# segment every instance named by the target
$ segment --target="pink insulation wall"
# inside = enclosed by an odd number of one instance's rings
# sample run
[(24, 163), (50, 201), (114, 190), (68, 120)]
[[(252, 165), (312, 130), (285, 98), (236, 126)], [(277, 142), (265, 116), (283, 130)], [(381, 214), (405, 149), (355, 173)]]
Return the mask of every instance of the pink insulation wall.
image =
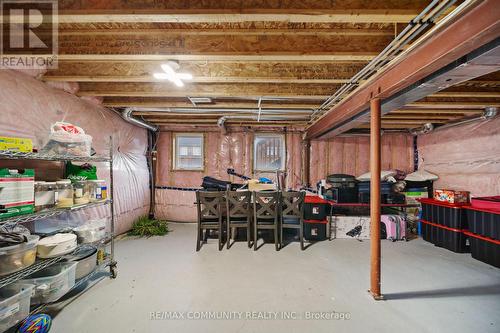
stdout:
[(500, 195), (500, 117), (487, 121), (477, 122), (438, 131), (418, 137), (418, 146), (421, 168), (436, 174), (440, 177), (434, 188), (445, 188), (470, 191), (472, 196)]
[[(253, 144), (254, 130), (239, 128), (232, 128), (228, 134), (223, 134), (219, 128), (212, 128), (194, 129), (190, 127), (177, 127), (174, 129), (163, 128), (159, 135), (157, 146), (158, 155), (157, 160), (157, 186), (196, 188), (200, 187), (203, 177), (207, 175), (224, 180), (230, 180), (236, 182), (243, 182), (239, 178), (227, 175), (227, 168), (233, 168), (237, 172), (252, 177), (265, 176), (274, 179), (276, 175), (263, 173), (253, 174)], [(173, 138), (176, 132), (183, 132), (204, 133), (205, 139), (205, 171), (180, 171), (172, 169), (173, 147)], [(170, 189), (156, 189), (156, 200), (155, 213), (157, 217), (175, 221), (191, 222), (196, 221), (195, 193), (191, 191), (185, 191)], [(301, 183), (301, 132), (287, 132), (285, 136), (287, 151), (286, 166), (288, 174), (287, 181), (287, 188), (299, 188)], [(286, 133), (277, 128), (271, 132), (275, 133)]]
[[(47, 139), (51, 124), (57, 121), (66, 121), (82, 127), (89, 134), (93, 137), (93, 148), (100, 154), (107, 154), (109, 145), (109, 136), (113, 134), (114, 148), (114, 166), (115, 186), (114, 190), (116, 221), (116, 232), (121, 233), (127, 231), (138, 216), (147, 214), (149, 209), (149, 176), (145, 155), (147, 147), (147, 134), (146, 130), (136, 127), (125, 122), (115, 113), (90, 101), (81, 99), (74, 95), (61, 89), (67, 90), (65, 86), (54, 88), (24, 73), (17, 71), (2, 69), (0, 73), (0, 135), (32, 138), (35, 147), (41, 148)], [(46, 169), (55, 166), (41, 163), (34, 166), (38, 176), (51, 174)], [(106, 164), (97, 163), (99, 178), (107, 179), (109, 174)], [(105, 207), (96, 208), (98, 214), (104, 214)], [(73, 93), (78, 88), (70, 85)]]
[[(339, 137), (328, 140), (311, 142), (310, 171), (310, 182), (313, 187), (320, 179), (324, 179), (328, 174), (341, 173), (358, 176), (369, 171), (369, 162), (370, 146), (369, 137), (363, 136), (354, 136), (352, 137)], [(406, 134), (386, 134), (382, 136), (382, 170), (398, 169), (407, 172), (413, 172), (413, 137)]]

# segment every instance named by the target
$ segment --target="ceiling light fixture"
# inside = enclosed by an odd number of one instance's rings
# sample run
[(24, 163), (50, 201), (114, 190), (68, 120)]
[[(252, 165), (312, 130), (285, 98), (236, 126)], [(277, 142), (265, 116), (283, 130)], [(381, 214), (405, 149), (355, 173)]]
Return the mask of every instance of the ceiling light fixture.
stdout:
[(192, 80), (193, 76), (188, 73), (180, 73), (176, 72), (180, 67), (178, 63), (173, 61), (169, 61), (166, 63), (161, 65), (161, 67), (164, 72), (158, 73), (153, 74), (154, 78), (160, 80), (167, 80), (173, 83), (180, 88), (184, 86), (183, 80)]

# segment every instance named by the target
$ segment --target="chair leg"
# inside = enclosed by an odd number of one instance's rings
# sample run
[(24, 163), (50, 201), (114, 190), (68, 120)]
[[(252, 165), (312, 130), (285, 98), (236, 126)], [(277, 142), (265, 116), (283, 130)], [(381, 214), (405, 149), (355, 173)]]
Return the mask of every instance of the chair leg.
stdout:
[(251, 225), (248, 221), (247, 228), (247, 242), (248, 248), (251, 248)]
[(278, 227), (277, 223), (274, 227), (274, 231), (275, 245), (275, 250), (278, 251), (279, 251), (279, 244), (278, 231)]
[(304, 235), (303, 226), (301, 225), (299, 230), (299, 234), (301, 250), (304, 250), (305, 249), (304, 244)]
[(282, 248), (284, 246), (283, 235), (283, 225), (281, 225), (280, 228), (280, 247)]
[(198, 223), (197, 228), (197, 236), (196, 251), (198, 252), (200, 249), (201, 234), (202, 232), (200, 225)]
[(257, 227), (257, 223), (254, 223), (254, 240), (253, 238), (254, 251), (258, 250), (257, 249), (257, 244), (258, 238), (257, 231), (258, 231)]
[(227, 241), (226, 246), (228, 250), (230, 248), (231, 234), (230, 222), (228, 220), (227, 225), (227, 238), (226, 236)]
[(223, 240), (222, 236), (223, 238), (222, 232), (223, 230), (222, 225), (223, 224), (219, 223), (219, 228), (218, 228), (219, 233), (218, 237), (219, 251), (221, 251), (223, 247)]

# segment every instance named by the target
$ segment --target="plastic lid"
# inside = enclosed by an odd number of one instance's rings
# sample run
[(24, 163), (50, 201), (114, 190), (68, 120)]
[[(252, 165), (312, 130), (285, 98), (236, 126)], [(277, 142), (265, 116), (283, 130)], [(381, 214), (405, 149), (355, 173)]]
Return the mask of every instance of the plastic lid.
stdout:
[(60, 180), (55, 183), (57, 184), (71, 184), (71, 180), (67, 179), (62, 179), (64, 180)]
[(39, 241), (38, 245), (47, 246), (53, 245), (57, 245), (64, 242), (76, 240), (76, 236), (75, 234), (65, 233), (59, 233), (52, 236), (47, 237), (43, 238)]

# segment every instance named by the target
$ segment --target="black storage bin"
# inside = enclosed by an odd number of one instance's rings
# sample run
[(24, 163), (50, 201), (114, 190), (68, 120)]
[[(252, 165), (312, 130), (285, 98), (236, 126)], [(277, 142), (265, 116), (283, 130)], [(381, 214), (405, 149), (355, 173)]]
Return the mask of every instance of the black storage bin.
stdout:
[(470, 233), (468, 233), (471, 250), (471, 254), (473, 258), (481, 261), (496, 267), (500, 269), (500, 241), (491, 239)]
[(467, 245), (467, 236), (463, 234), (460, 230), (453, 230), (431, 223), (428, 221), (421, 220), (422, 224), (422, 236), (424, 240), (429, 242), (439, 247), (445, 248), (453, 252), (460, 253), (466, 253), (470, 251), (469, 247)]
[[(359, 198), (359, 202), (362, 203), (369, 203), (370, 201), (370, 181), (363, 181), (358, 183)], [(381, 182), (381, 203), (387, 204), (389, 200), (389, 196), (393, 193), (392, 190), (392, 185), (394, 184), (387, 182)]]
[(328, 223), (327, 220), (320, 221), (312, 220), (304, 220), (304, 238), (309, 241), (322, 241), (327, 239), (327, 227)]
[(500, 212), (491, 211), (479, 209), (472, 207), (467, 207), (466, 210), (467, 218), (469, 229), (472, 233), (487, 237), (498, 240), (500, 240)]
[(463, 206), (449, 204), (432, 199), (420, 199), (422, 207), (422, 219), (433, 223), (445, 226), (450, 228), (457, 229), (467, 229), (468, 225), (466, 215)]
[(354, 203), (358, 202), (358, 190), (357, 185), (356, 187), (350, 188), (331, 188), (326, 191), (326, 196), (331, 199), (339, 203)]
[(304, 202), (304, 219), (309, 220), (325, 220), (329, 216), (330, 210), (330, 204), (325, 200), (317, 196), (306, 196)]
[[(360, 192), (359, 195), (359, 203), (370, 203), (370, 193), (368, 192), (362, 193), (364, 192)], [(389, 194), (381, 194), (381, 203), (383, 204), (387, 204), (389, 200), (388, 201)]]

